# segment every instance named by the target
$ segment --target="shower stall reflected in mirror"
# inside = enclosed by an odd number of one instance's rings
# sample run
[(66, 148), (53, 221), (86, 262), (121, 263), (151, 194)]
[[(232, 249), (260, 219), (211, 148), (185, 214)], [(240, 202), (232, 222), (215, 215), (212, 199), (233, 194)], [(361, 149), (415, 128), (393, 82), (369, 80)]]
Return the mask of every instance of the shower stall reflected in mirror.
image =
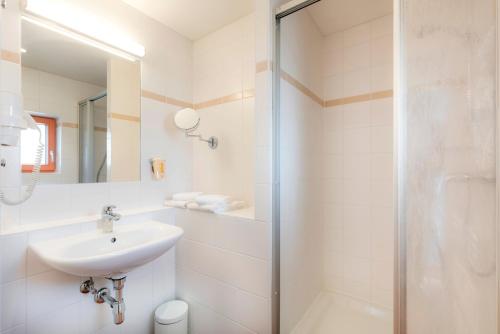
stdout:
[(79, 150), (79, 183), (94, 183), (107, 182), (109, 173), (108, 154), (110, 147), (108, 139), (107, 94), (105, 92), (95, 96), (84, 100), (79, 103), (79, 121), (78, 128)]
[(393, 2), (385, 0), (356, 1), (342, 0), (291, 1), (276, 10), (273, 131), (274, 135), (274, 206), (273, 229), (274, 289), (280, 297), (274, 301), (274, 331), (281, 333), (304, 334), (393, 334), (395, 232), (393, 211)]

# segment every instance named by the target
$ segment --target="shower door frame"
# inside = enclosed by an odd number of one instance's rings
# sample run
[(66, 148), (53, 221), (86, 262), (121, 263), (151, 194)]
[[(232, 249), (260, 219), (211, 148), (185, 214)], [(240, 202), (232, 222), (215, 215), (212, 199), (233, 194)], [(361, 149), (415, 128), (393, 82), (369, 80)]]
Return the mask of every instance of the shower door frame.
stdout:
[[(393, 186), (394, 192), (393, 199), (394, 213), (394, 297), (393, 308), (394, 334), (407, 334), (406, 311), (406, 223), (404, 215), (405, 201), (404, 197), (406, 149), (406, 120), (404, 112), (404, 104), (406, 100), (405, 73), (402, 60), (404, 56), (403, 39), (403, 0), (393, 0), (393, 52), (394, 56), (393, 67), (393, 125), (393, 173), (394, 177)], [(280, 51), (280, 25), (281, 19), (322, 0), (292, 0), (283, 6), (279, 6), (271, 11), (272, 19), (273, 41), (272, 128), (272, 220), (272, 334), (280, 334), (280, 82), (281, 78)]]
[[(80, 124), (81, 112), (81, 107), (84, 106), (87, 117), (87, 122), (92, 124), (91, 132), (93, 132), (94, 120), (95, 113), (94, 106), (95, 102), (103, 98), (107, 97), (107, 91), (103, 91), (103, 92), (85, 99), (79, 102), (78, 117), (78, 143), (79, 175), (79, 183), (95, 183), (93, 180), (89, 182), (85, 182), (82, 178), (84, 178), (82, 173), (87, 172), (88, 166), (82, 166), (82, 154), (94, 156), (94, 140), (93, 135), (88, 135), (89, 137), (84, 147), (84, 152), (81, 151), (81, 137), (82, 125)], [(107, 179), (109, 177), (111, 170), (111, 159), (109, 158), (111, 151), (110, 129), (109, 124), (107, 124), (106, 145), (106, 151), (107, 155), (106, 160)], [(92, 160), (90, 169), (93, 171), (94, 166), (94, 162)], [(90, 163), (87, 160), (87, 165)]]

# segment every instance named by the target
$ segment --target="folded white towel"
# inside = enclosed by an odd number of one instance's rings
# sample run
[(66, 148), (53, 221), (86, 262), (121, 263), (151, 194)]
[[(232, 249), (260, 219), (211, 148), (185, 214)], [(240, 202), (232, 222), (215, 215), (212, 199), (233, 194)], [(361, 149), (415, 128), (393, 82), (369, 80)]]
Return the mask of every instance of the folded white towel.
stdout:
[(200, 195), (196, 197), (196, 202), (200, 205), (223, 204), (229, 204), (233, 201), (232, 200), (230, 196), (220, 195), (210, 194), (206, 194), (208, 195)]
[(164, 203), (165, 206), (172, 207), (183, 208), (187, 208), (188, 203), (192, 203), (192, 201), (174, 200), (166, 200)]
[(242, 208), (246, 206), (244, 201), (233, 201), (229, 203), (224, 202), (212, 204), (207, 204), (201, 205), (195, 202), (191, 202), (186, 205), (187, 208), (193, 210), (203, 211), (215, 213), (223, 213), (229, 211), (237, 210)]
[(195, 200), (198, 196), (202, 195), (202, 192), (185, 192), (183, 193), (179, 193), (175, 194), (172, 196), (172, 200), (179, 201), (191, 201)]

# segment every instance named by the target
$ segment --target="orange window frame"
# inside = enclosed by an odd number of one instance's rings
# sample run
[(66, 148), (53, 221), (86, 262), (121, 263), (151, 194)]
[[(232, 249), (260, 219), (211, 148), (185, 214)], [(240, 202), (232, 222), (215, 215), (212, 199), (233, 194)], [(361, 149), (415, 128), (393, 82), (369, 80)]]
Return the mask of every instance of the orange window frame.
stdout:
[[(57, 126), (57, 122), (55, 118), (46, 117), (40, 116), (32, 116), (37, 124), (42, 124), (46, 125), (47, 129), (47, 152), (43, 153), (47, 155), (47, 164), (41, 165), (40, 171), (45, 173), (54, 172), (56, 171), (56, 163), (57, 157), (56, 142)], [(33, 165), (22, 165), (22, 172), (27, 173), (32, 172), (34, 167)]]

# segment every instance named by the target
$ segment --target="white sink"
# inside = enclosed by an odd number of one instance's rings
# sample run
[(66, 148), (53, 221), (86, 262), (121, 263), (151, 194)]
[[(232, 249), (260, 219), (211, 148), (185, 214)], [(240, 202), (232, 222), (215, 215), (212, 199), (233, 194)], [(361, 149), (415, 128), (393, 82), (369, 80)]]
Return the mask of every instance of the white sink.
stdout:
[(150, 262), (163, 254), (175, 245), (184, 232), (181, 228), (154, 221), (147, 221), (142, 223), (125, 225), (115, 224), (114, 233), (104, 233), (98, 230), (58, 239), (41, 242), (30, 245), (31, 249), (44, 261), (51, 267), (66, 273), (78, 276), (114, 278), (121, 278), (134, 268)]

